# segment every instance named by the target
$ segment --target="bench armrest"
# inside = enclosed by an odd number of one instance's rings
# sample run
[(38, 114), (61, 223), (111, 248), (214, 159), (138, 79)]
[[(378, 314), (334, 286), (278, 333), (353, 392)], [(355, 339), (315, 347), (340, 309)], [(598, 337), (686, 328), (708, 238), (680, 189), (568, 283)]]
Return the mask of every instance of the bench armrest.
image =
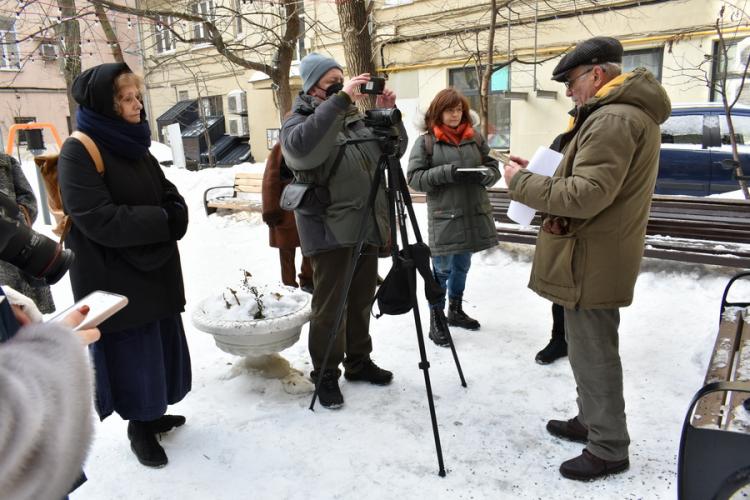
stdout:
[(729, 291), (733, 283), (739, 279), (750, 276), (750, 271), (747, 271), (738, 273), (730, 279), (726, 286), (722, 296), (720, 312), (720, 318), (723, 313), (726, 306), (745, 307), (750, 306), (750, 302), (742, 302), (732, 303), (726, 301)]
[(208, 188), (204, 192), (203, 199), (204, 209), (207, 215), (209, 215), (215, 211), (208, 207), (208, 195), (211, 191), (219, 189), (234, 189), (233, 185), (228, 186), (216, 186)]

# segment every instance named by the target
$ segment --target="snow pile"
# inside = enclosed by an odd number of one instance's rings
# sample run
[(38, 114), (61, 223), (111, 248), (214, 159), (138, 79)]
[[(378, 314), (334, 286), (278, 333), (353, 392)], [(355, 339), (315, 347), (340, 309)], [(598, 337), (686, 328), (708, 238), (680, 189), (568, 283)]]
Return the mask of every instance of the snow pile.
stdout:
[[(200, 332), (183, 316), (192, 358), (193, 388), (184, 401), (170, 408), (168, 413), (187, 415), (187, 424), (161, 437), (170, 462), (164, 470), (141, 467), (130, 450), (124, 422), (116, 414), (101, 422), (85, 470), (89, 480), (70, 497), (74, 500), (101, 499), (203, 500), (356, 498), (362, 500), (393, 498), (474, 499), (673, 499), (676, 495), (676, 465), (682, 421), (692, 396), (702, 385), (716, 337), (721, 294), (734, 269), (645, 259), (632, 306), (621, 310), (620, 343), (628, 424), (631, 440), (629, 471), (602, 481), (581, 483), (564, 480), (557, 471), (560, 463), (579, 454), (583, 446), (551, 437), (544, 428), (548, 418), (570, 418), (576, 414), (575, 383), (566, 359), (544, 366), (534, 363), (534, 354), (548, 342), (551, 324), (550, 303), (527, 290), (533, 247), (508, 244), (473, 256), (463, 309), (482, 323), (481, 331), (451, 329), (468, 387), (461, 387), (450, 351), (433, 345), (427, 338), (428, 312), (419, 284), (419, 307), (447, 476), (439, 478), (413, 314), (371, 319), (374, 360), (394, 373), (394, 382), (385, 388), (339, 379), (346, 405), (338, 411), (308, 410), (310, 361), (305, 326), (300, 340), (283, 351), (284, 362), (272, 356), (256, 362), (217, 350), (212, 336)], [(279, 251), (268, 247), (268, 230), (258, 217), (204, 215), (202, 192), (210, 186), (230, 185), (239, 169), (262, 171), (262, 164), (230, 168), (190, 171), (165, 167), (165, 173), (187, 199), (191, 224), (180, 246), (187, 299), (186, 311), (191, 311), (207, 296), (225, 289), (244, 268), (260, 283), (279, 282)], [(59, 308), (73, 304), (67, 277), (52, 287)], [(299, 395), (275, 377), (287, 370), (298, 372)], [(733, 287), (739, 297), (750, 298), (750, 279)], [(426, 206), (415, 204), (419, 223), (426, 237)], [(382, 277), (390, 267), (390, 259), (379, 260)]]
[[(308, 297), (305, 297), (304, 292), (295, 292), (295, 288), (264, 285), (254, 287), (257, 291), (258, 295), (251, 294), (249, 290), (243, 291), (228, 287), (225, 291), (213, 295), (207, 300), (201, 302), (201, 312), (209, 317), (224, 321), (246, 321), (252, 319), (277, 318), (294, 313), (302, 309), (308, 302)], [(259, 318), (259, 301), (262, 306), (261, 316)]]

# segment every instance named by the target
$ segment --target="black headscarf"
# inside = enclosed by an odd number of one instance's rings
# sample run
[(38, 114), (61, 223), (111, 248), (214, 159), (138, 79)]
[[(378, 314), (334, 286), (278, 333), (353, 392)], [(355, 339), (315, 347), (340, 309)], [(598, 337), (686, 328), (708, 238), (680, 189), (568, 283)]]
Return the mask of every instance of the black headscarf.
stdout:
[(119, 74), (132, 72), (126, 63), (109, 63), (96, 66), (81, 73), (73, 82), (72, 95), (80, 107), (77, 116), (78, 129), (90, 136), (100, 145), (117, 155), (132, 159), (139, 159), (147, 153), (151, 142), (149, 125), (145, 118), (145, 110), (141, 109), (141, 121), (138, 125), (129, 123), (119, 116), (114, 109), (115, 88), (114, 81)]

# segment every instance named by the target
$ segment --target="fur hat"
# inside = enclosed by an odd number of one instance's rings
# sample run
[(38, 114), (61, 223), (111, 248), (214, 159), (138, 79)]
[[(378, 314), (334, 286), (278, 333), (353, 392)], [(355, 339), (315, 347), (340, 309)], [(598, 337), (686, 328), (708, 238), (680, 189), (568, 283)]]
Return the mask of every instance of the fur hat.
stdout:
[(577, 67), (582, 65), (599, 64), (610, 62), (621, 63), (623, 52), (623, 46), (617, 39), (609, 37), (593, 37), (577, 44), (574, 49), (563, 56), (553, 71), (552, 80), (562, 82), (566, 80), (568, 72)]
[(314, 52), (304, 57), (300, 63), (299, 70), (303, 85), (303, 90), (305, 94), (331, 69), (337, 68), (343, 71), (343, 68), (333, 59)]

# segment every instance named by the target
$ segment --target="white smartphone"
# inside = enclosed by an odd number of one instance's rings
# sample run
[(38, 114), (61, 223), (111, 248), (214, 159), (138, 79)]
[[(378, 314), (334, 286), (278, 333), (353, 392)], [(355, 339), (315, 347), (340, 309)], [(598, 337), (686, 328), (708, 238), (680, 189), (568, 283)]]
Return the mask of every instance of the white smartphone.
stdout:
[(457, 172), (478, 172), (486, 175), (489, 169), (486, 167), (461, 167), (456, 169)]
[(58, 322), (64, 319), (67, 315), (85, 305), (89, 306), (90, 310), (82, 323), (73, 329), (74, 331), (92, 328), (97, 326), (123, 308), (128, 304), (128, 298), (119, 294), (99, 290), (91, 293), (54, 317), (50, 321)]

